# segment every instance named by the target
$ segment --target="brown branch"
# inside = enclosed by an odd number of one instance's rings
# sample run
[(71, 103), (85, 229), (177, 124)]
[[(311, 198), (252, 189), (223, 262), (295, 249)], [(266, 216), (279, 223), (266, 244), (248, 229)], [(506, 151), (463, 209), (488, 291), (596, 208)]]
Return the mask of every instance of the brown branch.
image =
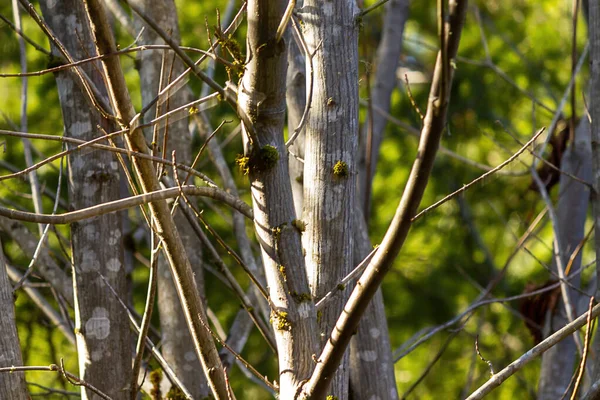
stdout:
[(85, 219), (123, 210), (129, 208), (144, 204), (161, 201), (179, 196), (182, 190), (184, 194), (209, 197), (223, 202), (244, 215), (250, 219), (253, 219), (253, 212), (251, 208), (241, 200), (225, 192), (215, 188), (188, 185), (180, 188), (177, 187), (173, 188), (161, 189), (121, 199), (74, 211), (61, 214), (39, 214), (0, 207), (0, 216), (20, 221), (59, 225), (64, 224), (70, 224)]
[[(79, 378), (75, 375), (67, 371), (61, 366), (55, 364), (51, 364), (48, 366), (22, 366), (0, 367), (0, 373), (11, 373), (19, 371), (44, 371), (57, 372), (63, 376), (70, 383), (76, 386), (83, 386), (92, 391), (102, 398), (106, 400), (112, 400), (112, 398), (102, 392), (94, 386)], [(61, 362), (62, 365), (62, 359)]]

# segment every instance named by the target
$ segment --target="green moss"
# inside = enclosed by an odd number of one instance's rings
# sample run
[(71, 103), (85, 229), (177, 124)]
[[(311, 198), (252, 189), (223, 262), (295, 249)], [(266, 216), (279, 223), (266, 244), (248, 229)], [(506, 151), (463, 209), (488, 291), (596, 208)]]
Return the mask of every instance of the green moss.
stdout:
[(266, 171), (274, 167), (277, 163), (279, 159), (279, 153), (276, 147), (270, 145), (266, 145), (248, 156), (241, 155), (241, 154), (236, 157), (236, 162), (244, 175), (248, 175), (250, 172), (257, 173)]
[(306, 230), (306, 226), (307, 224), (303, 221), (298, 219), (294, 219), (293, 221), (292, 219), (292, 226), (294, 226), (298, 231), (302, 233), (303, 232)]
[(294, 291), (295, 292), (291, 292), (291, 296), (293, 297), (295, 301), (299, 303), (306, 302), (312, 300), (312, 295), (311, 297), (310, 293), (300, 293), (300, 294)]
[(276, 323), (276, 329), (280, 330), (289, 331), (291, 330), (291, 323), (288, 319), (288, 313), (284, 311), (274, 311), (272, 317), (272, 321), (271, 321), (273, 324), (273, 319)]
[(320, 322), (322, 318), (322, 312), (323, 311), (319, 310), (317, 312), (317, 322)]
[(47, 67), (48, 69), (55, 68), (65, 65), (65, 63), (62, 58), (54, 55), (49, 55), (48, 58)]
[(345, 289), (345, 285), (341, 283), (337, 285), (337, 289), (341, 291), (343, 291)]
[(337, 396), (329, 395), (326, 398), (326, 400), (338, 400), (338, 397)]
[(332, 107), (336, 105), (337, 104), (333, 98), (331, 97), (330, 96), (327, 100), (327, 106)]
[(277, 163), (279, 159), (279, 154), (277, 148), (271, 145), (264, 145), (259, 151), (257, 163), (257, 167), (258, 167), (260, 171), (264, 171), (273, 168)]
[(303, 177), (304, 176), (300, 175), (296, 177), (295, 180), (297, 183), (302, 184), (303, 184)]
[(340, 178), (344, 178), (348, 177), (349, 173), (349, 168), (346, 162), (339, 160), (338, 160), (334, 166), (333, 169), (333, 174), (338, 177)]

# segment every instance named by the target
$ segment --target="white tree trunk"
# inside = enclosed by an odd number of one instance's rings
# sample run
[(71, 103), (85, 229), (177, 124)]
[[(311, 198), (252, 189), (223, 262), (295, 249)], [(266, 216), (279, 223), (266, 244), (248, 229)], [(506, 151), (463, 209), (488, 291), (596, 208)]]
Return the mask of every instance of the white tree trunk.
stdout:
[[(310, 375), (314, 367), (313, 356), (317, 352), (315, 307), (310, 297), (301, 244), (300, 231), (297, 227), (289, 176), (287, 152), (283, 140), (283, 128), (285, 120), (285, 85), (287, 61), (287, 44), (285, 38), (276, 43), (275, 36), (287, 2), (263, 0), (253, 0), (248, 3), (247, 66), (238, 90), (238, 102), (240, 109), (248, 115), (254, 126), (244, 128), (246, 143), (246, 163), (251, 185), (256, 233), (261, 246), (263, 263), (273, 309), (271, 318), (277, 343), (280, 375), (280, 399), (291, 399), (296, 397), (299, 387)], [(247, 136), (253, 132), (251, 139)]]
[[(358, 10), (354, 1), (323, 2), (312, 0), (306, 0), (301, 11), (302, 25), (309, 52), (316, 52), (313, 59), (314, 76), (312, 90), (312, 103), (306, 126), (304, 177), (304, 207), (303, 220), (307, 223), (304, 238), (307, 271), (313, 296), (318, 299), (337, 286), (353, 267), (353, 219), (356, 191), (356, 158), (358, 139), (358, 24), (356, 18)], [(339, 287), (340, 293), (319, 312), (318, 323), (321, 346), (325, 343), (335, 325), (350, 292), (348, 288)], [(330, 393), (341, 400), (348, 398), (349, 366), (347, 353), (331, 383)]]

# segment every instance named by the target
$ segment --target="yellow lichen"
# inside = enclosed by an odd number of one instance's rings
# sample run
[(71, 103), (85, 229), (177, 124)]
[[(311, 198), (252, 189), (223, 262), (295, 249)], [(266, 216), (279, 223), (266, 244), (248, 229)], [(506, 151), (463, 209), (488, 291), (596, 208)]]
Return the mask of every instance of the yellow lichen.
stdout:
[(349, 168), (346, 162), (339, 160), (338, 160), (334, 166), (333, 169), (333, 174), (338, 177), (343, 178), (344, 178), (348, 177), (349, 173)]

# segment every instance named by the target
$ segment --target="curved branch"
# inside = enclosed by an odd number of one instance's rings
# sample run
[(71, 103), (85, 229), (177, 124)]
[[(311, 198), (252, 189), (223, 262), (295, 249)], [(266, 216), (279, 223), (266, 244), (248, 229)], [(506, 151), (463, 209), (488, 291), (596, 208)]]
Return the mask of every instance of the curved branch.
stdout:
[(83, 209), (56, 215), (44, 214), (39, 214), (0, 207), (0, 216), (20, 221), (59, 225), (64, 224), (69, 224), (86, 219), (118, 211), (144, 204), (177, 197), (182, 192), (187, 195), (209, 197), (222, 202), (241, 213), (251, 220), (253, 219), (253, 212), (251, 207), (241, 200), (219, 189), (210, 187), (199, 187), (188, 185), (149, 192)]

